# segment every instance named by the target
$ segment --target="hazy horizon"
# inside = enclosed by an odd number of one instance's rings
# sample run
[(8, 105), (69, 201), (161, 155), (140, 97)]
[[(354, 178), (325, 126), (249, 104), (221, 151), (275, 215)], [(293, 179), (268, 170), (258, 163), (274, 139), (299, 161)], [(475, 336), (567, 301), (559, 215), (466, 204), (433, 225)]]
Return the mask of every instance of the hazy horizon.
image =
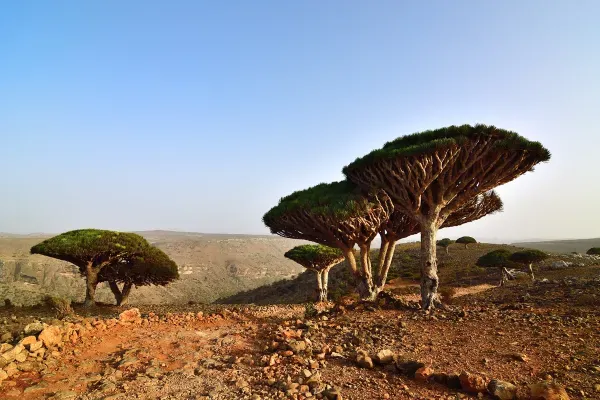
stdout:
[(404, 3), (383, 1), (375, 3), (348, 1), (285, 3), (270, 1), (217, 3), (186, 1), (151, 3), (139, 1), (65, 2), (7, 2), (0, 17), (1, 50), (0, 77), (0, 168), (0, 233), (60, 232), (88, 227), (126, 231), (167, 230), (229, 234), (269, 234), (260, 218), (286, 194), (320, 183), (343, 179), (341, 167), (398, 136), (454, 124), (485, 123), (516, 131), (531, 140), (540, 140), (552, 153), (552, 160), (497, 190), (504, 203), (504, 211), (467, 225), (440, 231), (439, 236), (470, 236), (514, 241), (600, 238), (599, 191), (593, 184), (600, 176), (596, 161), (600, 138), (596, 124), (600, 102), (598, 2), (481, 2), (473, 1)]

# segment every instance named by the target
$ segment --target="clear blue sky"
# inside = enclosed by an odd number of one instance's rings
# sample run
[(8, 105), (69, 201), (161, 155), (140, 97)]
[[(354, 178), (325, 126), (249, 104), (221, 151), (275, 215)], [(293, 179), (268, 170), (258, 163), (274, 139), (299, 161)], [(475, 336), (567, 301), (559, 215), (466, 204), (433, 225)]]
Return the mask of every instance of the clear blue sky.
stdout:
[(351, 160), (402, 134), (454, 124), (483, 122), (514, 130), (529, 138), (542, 141), (553, 153), (552, 161), (498, 190), (505, 201), (505, 213), (447, 232), (502, 239), (584, 237), (600, 237), (599, 197), (600, 99), (600, 2), (596, 1), (142, 1), (5, 1), (0, 16), (0, 233), (56, 232), (85, 227), (125, 230), (166, 229), (229, 233), (266, 233), (260, 217), (284, 195), (318, 183), (342, 179), (341, 168)]

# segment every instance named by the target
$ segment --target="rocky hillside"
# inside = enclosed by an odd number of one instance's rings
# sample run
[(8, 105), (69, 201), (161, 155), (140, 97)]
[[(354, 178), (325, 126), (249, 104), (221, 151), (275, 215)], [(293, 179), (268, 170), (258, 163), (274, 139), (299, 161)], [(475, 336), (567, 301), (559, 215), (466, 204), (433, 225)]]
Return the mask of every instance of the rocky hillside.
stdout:
[[(134, 289), (130, 302), (134, 304), (142, 302), (146, 304), (200, 302), (211, 302), (218, 298), (231, 295), (243, 290), (248, 290), (297, 275), (303, 269), (283, 256), (284, 252), (301, 242), (270, 236), (228, 235), (214, 235), (160, 231), (152, 231), (140, 233), (174, 259), (180, 267), (180, 280), (166, 287), (146, 287)], [(15, 304), (28, 305), (37, 303), (46, 294), (64, 296), (82, 302), (85, 294), (84, 282), (73, 265), (42, 256), (29, 254), (30, 247), (46, 238), (42, 236), (5, 236), (0, 238), (0, 300), (7, 298)], [(102, 284), (98, 292), (99, 301), (112, 302), (113, 298), (108, 287)]]

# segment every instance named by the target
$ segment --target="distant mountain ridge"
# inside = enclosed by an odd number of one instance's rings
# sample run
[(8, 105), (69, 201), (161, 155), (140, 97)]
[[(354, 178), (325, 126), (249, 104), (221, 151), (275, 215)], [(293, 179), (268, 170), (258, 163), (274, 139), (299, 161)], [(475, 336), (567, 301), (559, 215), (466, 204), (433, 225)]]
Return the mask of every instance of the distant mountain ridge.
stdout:
[(557, 253), (572, 253), (570, 252), (584, 253), (589, 249), (593, 247), (600, 247), (600, 238), (592, 238), (588, 239), (576, 239), (558, 240), (538, 241), (516, 242), (512, 244), (519, 246), (538, 249), (539, 250)]

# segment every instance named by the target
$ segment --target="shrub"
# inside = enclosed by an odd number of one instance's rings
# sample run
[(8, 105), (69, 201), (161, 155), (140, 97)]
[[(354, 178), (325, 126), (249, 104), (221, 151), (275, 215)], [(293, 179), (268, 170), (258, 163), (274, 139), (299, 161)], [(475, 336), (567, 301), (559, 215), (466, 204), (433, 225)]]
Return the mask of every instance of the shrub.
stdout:
[(439, 291), (440, 297), (443, 303), (450, 304), (451, 304), (454, 298), (456, 297), (457, 293), (457, 289), (454, 287), (443, 287), (439, 289)]
[(305, 304), (305, 310), (304, 317), (307, 318), (312, 318), (317, 316), (318, 312), (317, 308), (315, 307), (314, 303), (310, 302)]
[(69, 315), (73, 314), (73, 310), (71, 306), (71, 300), (66, 298), (50, 296), (46, 296), (44, 299), (45, 304), (49, 307), (56, 312), (57, 319), (62, 319)]
[(600, 255), (600, 247), (592, 247), (594, 248), (590, 248), (586, 253), (588, 255)]

